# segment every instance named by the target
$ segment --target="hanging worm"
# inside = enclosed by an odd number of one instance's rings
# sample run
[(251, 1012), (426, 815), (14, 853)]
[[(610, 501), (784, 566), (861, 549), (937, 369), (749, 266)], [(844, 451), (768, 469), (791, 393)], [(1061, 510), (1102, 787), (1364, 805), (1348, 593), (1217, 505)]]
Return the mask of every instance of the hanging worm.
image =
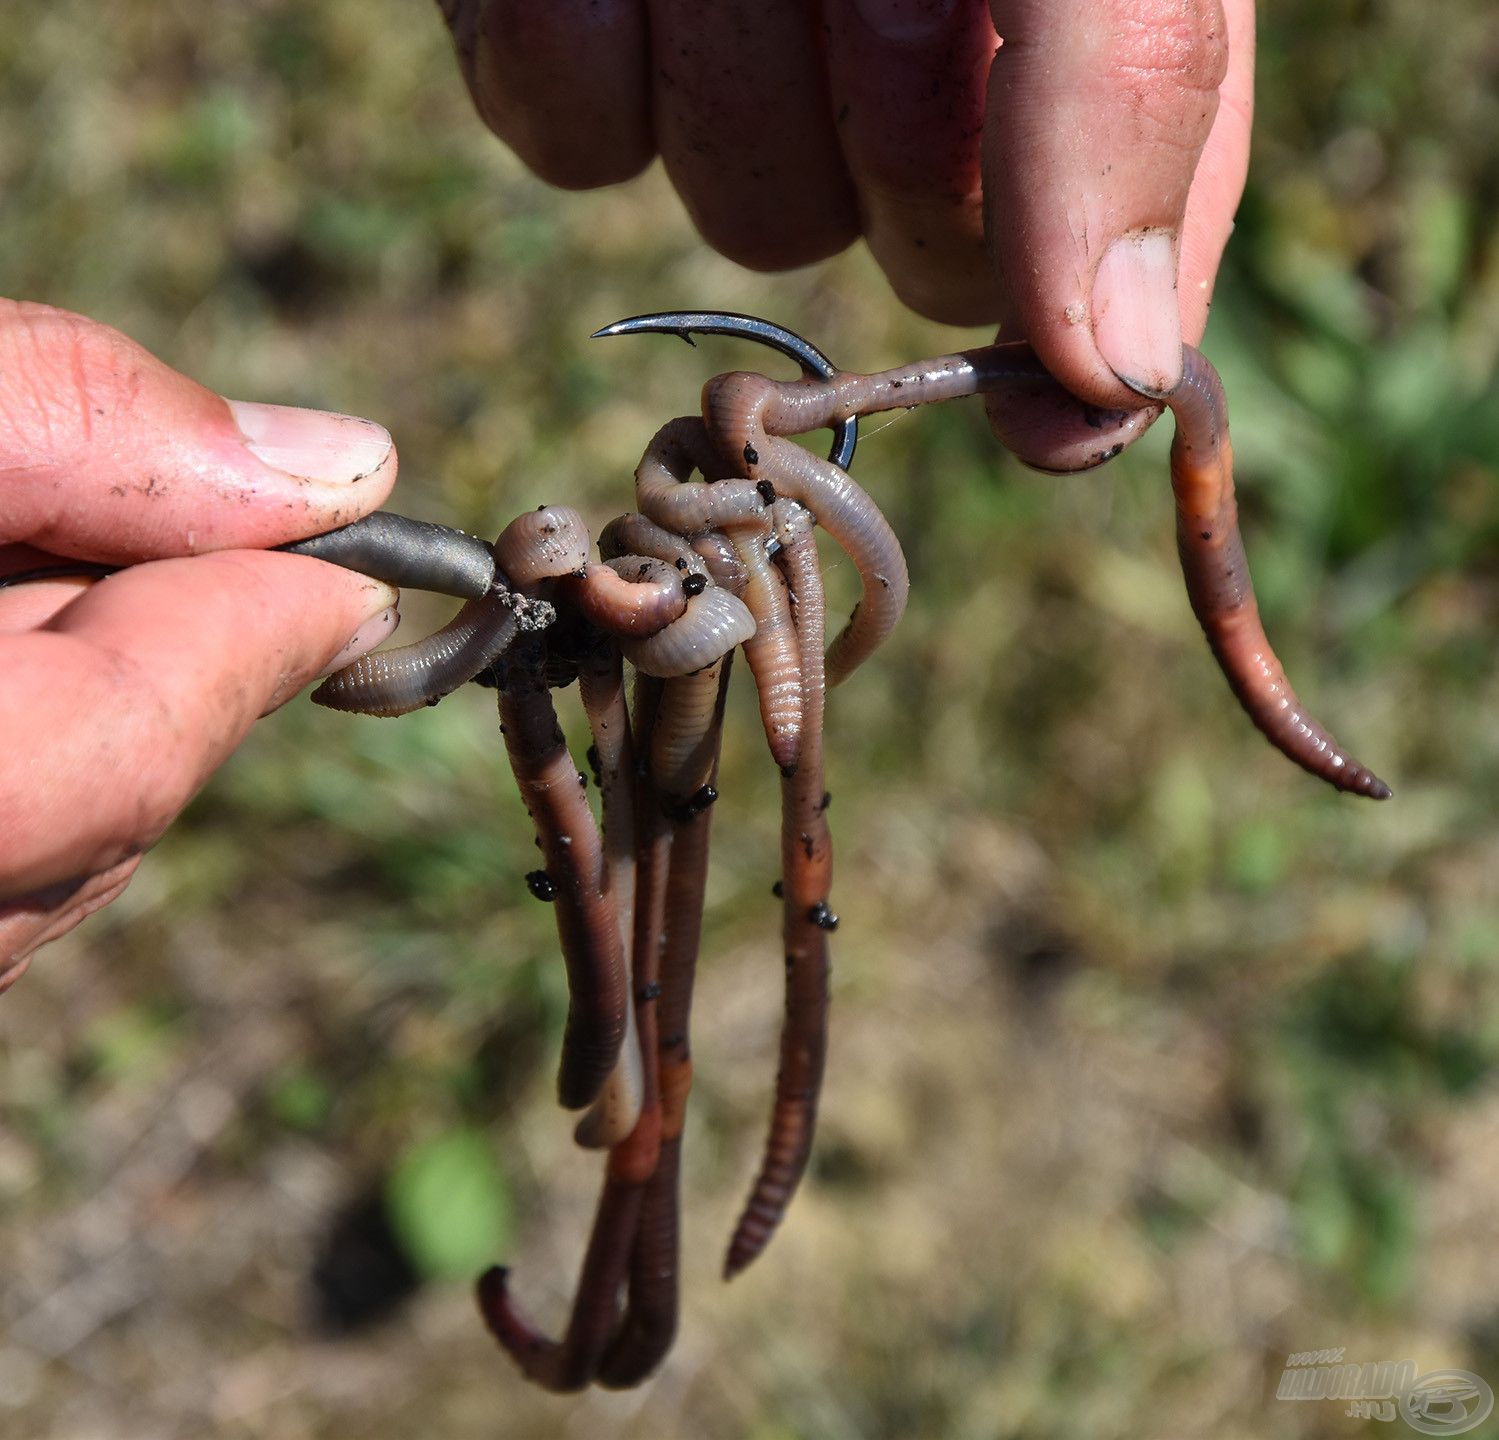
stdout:
[[(613, 906), (629, 973), (633, 977), (633, 936), (635, 889), (634, 765), (620, 654), (611, 642), (595, 645), (579, 666), (579, 692), (593, 740), (591, 757), (600, 794), (607, 894)], [(643, 1098), (643, 1073), (634, 999), (626, 1004), (626, 1029), (618, 1060), (596, 1101), (575, 1126), (575, 1141), (586, 1148), (608, 1149), (627, 1137), (638, 1120)]]
[(546, 682), (544, 657), (536, 643), (528, 640), (513, 647), (500, 673), (499, 709), (510, 766), (542, 847), (547, 887), (555, 903), (557, 927), (569, 980), (570, 1005), (558, 1081), (559, 1100), (566, 1109), (580, 1109), (593, 1101), (617, 1062), (626, 1027), (627, 982), (621, 938), (613, 908), (606, 893), (601, 840), (576, 767), (568, 753)]
[[(508, 1292), (508, 1270), (495, 1266), (480, 1278), (477, 1289), (478, 1306), (493, 1336), (529, 1378), (552, 1392), (579, 1390), (593, 1379), (618, 1322), (619, 1296), (627, 1276), (646, 1187), (658, 1166), (661, 1136), (661, 1113), (657, 1058), (658, 1036), (656, 1016), (670, 836), (658, 809), (648, 774), (637, 774), (634, 806), (638, 866), (633, 947), (634, 999), (642, 1058), (642, 1100), (637, 1120), (629, 1135), (609, 1151), (605, 1179), (567, 1327), (560, 1342), (544, 1336), (519, 1312)], [(634, 732), (640, 744), (648, 747), (660, 696), (660, 683), (648, 679), (637, 687)]]
[[(690, 1011), (701, 933), (712, 811), (705, 807), (675, 827), (666, 892), (666, 927), (661, 964), (661, 994), (658, 1010), (658, 1081), (661, 1111), (661, 1143), (655, 1170), (645, 1188), (630, 1267), (627, 1311), (618, 1333), (602, 1360), (597, 1378), (606, 1385), (621, 1387), (636, 1384), (653, 1370), (670, 1348), (678, 1324), (679, 1170), (686, 1103), (691, 1086)], [(704, 768), (686, 780), (711, 787), (717, 780), (723, 716), (732, 654), (724, 657), (713, 712), (705, 727), (713, 748)]]
[(1171, 452), (1171, 478), (1176, 501), (1178, 549), (1191, 603), (1213, 653), (1242, 706), (1270, 743), (1300, 766), (1339, 789), (1377, 799), (1389, 798), (1391, 789), (1345, 751), (1303, 708), (1263, 632), (1238, 525), (1224, 392), (1217, 372), (1196, 348), (1185, 347), (1183, 379), (1167, 400), (1177, 424)]
[(784, 544), (776, 562), (786, 569), (795, 601), (796, 626), (802, 666), (804, 707), (802, 756), (797, 772), (782, 781), (783, 812), (781, 846), (786, 1004), (771, 1126), (761, 1166), (729, 1245), (724, 1268), (725, 1279), (733, 1278), (762, 1253), (803, 1176), (810, 1154), (826, 1054), (829, 965), (827, 934), (838, 922), (828, 906), (832, 873), (831, 838), (827, 823), (822, 739), (825, 690), (823, 668), (825, 601), (809, 515), (777, 502)]

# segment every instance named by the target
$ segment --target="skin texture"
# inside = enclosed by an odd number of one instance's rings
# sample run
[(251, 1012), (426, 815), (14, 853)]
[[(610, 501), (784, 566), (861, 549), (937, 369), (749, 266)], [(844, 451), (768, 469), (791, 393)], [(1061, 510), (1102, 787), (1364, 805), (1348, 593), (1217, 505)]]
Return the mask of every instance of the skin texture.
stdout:
[[(1105, 445), (1130, 444), (1161, 411), (1139, 400), (1172, 387), (1175, 345), (1199, 341), (1247, 167), (1254, 59), (1252, 0), (821, 0), (821, 5), (743, 0), (706, 7), (683, 0), (608, 0), (599, 6), (559, 5), (556, 21), (516, 18), (549, 9), (515, 0), (441, 0), (482, 117), (539, 173), (560, 183), (599, 184), (622, 176), (655, 150), (705, 241), (756, 270), (792, 267), (835, 254), (862, 232), (898, 298), (924, 315), (952, 324), (998, 323), (1004, 339), (1028, 339), (1071, 397), (1116, 415)], [(1071, 470), (1076, 452), (1098, 439), (1075, 402), (1059, 407), (1053, 395), (1012, 395), (988, 410), (999, 438), (1038, 469)], [(1139, 241), (1158, 236), (1156, 264), (1131, 266)], [(563, 99), (583, 87), (590, 100), (558, 115)], [(574, 53), (552, 38), (567, 23), (573, 25)], [(547, 131), (546, 155), (529, 136)]]
[[(0, 591), (0, 811), (0, 989), (15, 980), (34, 951), (119, 894), (149, 846), (263, 714), (281, 705), (338, 658), (352, 660), (395, 627), (395, 593), (382, 584), (314, 560), (264, 550), (348, 522), (382, 504), (395, 480), (396, 458), (388, 434), (367, 421), (278, 410), (271, 418), (301, 434), (301, 471), (286, 446), (248, 449), (251, 440), (230, 405), (109, 328), (50, 307), (0, 300), (0, 575), (75, 558), (134, 567), (99, 582), (53, 582)], [(264, 439), (266, 414), (250, 406), (240, 414)]]

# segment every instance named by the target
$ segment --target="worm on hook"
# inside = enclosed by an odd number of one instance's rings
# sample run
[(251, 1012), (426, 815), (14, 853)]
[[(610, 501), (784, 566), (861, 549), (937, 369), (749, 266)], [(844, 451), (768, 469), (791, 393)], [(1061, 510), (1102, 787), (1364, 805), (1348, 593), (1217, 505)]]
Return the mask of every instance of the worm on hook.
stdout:
[(625, 555), (602, 564), (588, 563), (577, 584), (578, 607), (591, 622), (613, 635), (638, 637), (651, 636), (683, 615), (689, 600), (682, 573), (663, 560), (639, 555)]
[(451, 622), (435, 633), (413, 644), (368, 654), (331, 675), (311, 695), (313, 702), (331, 709), (387, 717), (396, 717), (436, 703), (494, 663), (507, 649), (517, 632), (516, 597), (506, 589), (495, 589), (481, 599), (467, 602)]
[(1224, 391), (1216, 370), (1194, 347), (1184, 347), (1184, 374), (1176, 390), (1166, 398), (1177, 424), (1171, 452), (1171, 478), (1176, 501), (1178, 550), (1192, 608), (1233, 691), (1255, 725), (1278, 750), (1306, 770), (1342, 790), (1379, 800), (1391, 796), (1390, 787), (1341, 748), (1325, 728), (1309, 715), (1288, 682), (1263, 630), (1238, 525)]
[(621, 647), (627, 659), (642, 673), (660, 678), (686, 675), (711, 663), (736, 646), (752, 641), (756, 633), (755, 621), (745, 603), (727, 591), (710, 584), (687, 600), (685, 612), (680, 618), (653, 635), (644, 638), (622, 640)]
[[(1303, 710), (1264, 634), (1243, 556), (1233, 489), (1225, 399), (1216, 371), (1198, 350), (1186, 346), (1182, 382), (1164, 400), (1177, 424), (1172, 450), (1172, 480), (1178, 508), (1178, 547), (1191, 604), (1230, 687), (1257, 727), (1288, 759), (1339, 789), (1377, 799), (1387, 798), (1390, 788), (1338, 746), (1325, 728)], [(824, 426), (848, 415), (862, 415), (1019, 386), (1056, 385), (1028, 345), (1009, 343), (943, 356), (872, 375), (840, 374), (827, 381), (776, 382), (755, 376), (725, 376), (705, 386), (705, 405), (725, 449), (748, 442), (753, 449), (758, 435), (788, 435)]]
[[(607, 893), (614, 909), (629, 976), (633, 979), (633, 941), (636, 877), (633, 757), (621, 659), (617, 646), (602, 640), (590, 649), (579, 665), (579, 691), (594, 743), (589, 756), (601, 796), (602, 827)], [(637, 1122), (643, 1102), (643, 1071), (634, 1001), (626, 1005), (626, 1030), (618, 1059), (600, 1094), (575, 1127), (575, 1140), (586, 1148), (607, 1149), (627, 1138)]]
[[(667, 880), (658, 1023), (657, 1080), (661, 1114), (660, 1147), (656, 1167), (645, 1187), (630, 1266), (627, 1309), (617, 1335), (602, 1358), (597, 1378), (605, 1385), (620, 1387), (636, 1384), (653, 1370), (669, 1349), (678, 1325), (679, 1169), (686, 1105), (691, 1086), (690, 1010), (701, 936), (712, 810), (706, 805), (676, 825)], [(732, 654), (724, 657), (712, 713), (703, 723), (703, 735), (712, 742), (697, 772), (683, 777), (682, 783), (711, 788), (717, 779), (724, 706)]]
[(783, 546), (776, 563), (786, 569), (793, 596), (803, 676), (804, 705), (801, 762), (794, 774), (784, 778), (781, 847), (786, 1004), (771, 1124), (762, 1163), (726, 1253), (724, 1276), (733, 1279), (763, 1251), (803, 1176), (811, 1150), (827, 1047), (829, 961), (827, 935), (837, 922), (829, 907), (832, 866), (831, 837), (826, 818), (822, 739), (825, 690), (823, 668), (825, 601), (809, 514), (777, 502)]
[(600, 835), (557, 720), (545, 676), (545, 659), (536, 642), (528, 639), (514, 647), (500, 668), (498, 703), (507, 752), (517, 785), (538, 834), (569, 982), (570, 1004), (558, 1080), (559, 1100), (565, 1108), (578, 1109), (593, 1103), (617, 1062), (626, 1029), (627, 979), (620, 930), (608, 895)]

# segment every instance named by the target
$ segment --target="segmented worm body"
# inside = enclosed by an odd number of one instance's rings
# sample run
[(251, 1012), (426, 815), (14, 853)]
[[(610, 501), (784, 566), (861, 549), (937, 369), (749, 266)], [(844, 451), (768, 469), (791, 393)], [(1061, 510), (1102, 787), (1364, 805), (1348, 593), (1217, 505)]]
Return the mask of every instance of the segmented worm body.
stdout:
[(770, 1131), (760, 1169), (730, 1242), (724, 1268), (725, 1279), (735, 1277), (763, 1251), (799, 1184), (810, 1155), (827, 1047), (829, 959), (827, 936), (838, 923), (829, 906), (832, 866), (822, 748), (824, 696), (823, 653), (826, 608), (810, 515), (799, 507), (777, 502), (781, 547), (776, 563), (784, 569), (795, 601), (796, 635), (801, 660), (804, 740), (799, 767), (783, 781), (781, 852), (786, 1006)]
[(413, 644), (368, 654), (328, 678), (312, 693), (313, 702), (331, 709), (391, 718), (437, 703), (491, 665), (508, 648), (518, 629), (511, 591), (497, 588), (482, 598), (468, 602), (444, 628)]
[[(633, 935), (636, 876), (633, 756), (621, 658), (616, 647), (602, 644), (592, 646), (579, 665), (579, 691), (593, 742), (589, 757), (601, 797), (602, 827), (607, 893), (613, 905), (629, 980), (633, 984)], [(634, 1001), (626, 1004), (626, 1028), (618, 1060), (595, 1102), (575, 1127), (575, 1140), (586, 1148), (609, 1148), (628, 1137), (638, 1120), (642, 1104), (644, 1082)]]
[(499, 687), (499, 711), (512, 773), (535, 826), (542, 853), (546, 887), (555, 907), (571, 998), (558, 1083), (560, 1104), (576, 1110), (593, 1103), (616, 1063), (625, 1032), (628, 989), (621, 937), (615, 912), (607, 896), (601, 838), (584, 793), (583, 778), (567, 750), (544, 676), (544, 660), (536, 642), (521, 642), (505, 659)]
[(1219, 374), (1196, 349), (1186, 347), (1183, 379), (1168, 401), (1177, 425), (1171, 453), (1171, 479), (1176, 502), (1178, 548), (1191, 606), (1236, 697), (1257, 727), (1288, 758), (1339, 789), (1377, 799), (1389, 798), (1391, 790), (1385, 783), (1346, 752), (1306, 710), (1288, 682), (1262, 628), (1238, 523), (1225, 399)]
[[(897, 538), (869, 495), (839, 466), (793, 444), (789, 436), (832, 425), (835, 457), (847, 464), (860, 415), (976, 394), (998, 397), (1055, 383), (1025, 345), (994, 345), (867, 375), (840, 373), (802, 341), (790, 347), (811, 377), (787, 384), (744, 373), (719, 376), (704, 388), (702, 416), (673, 419), (650, 440), (635, 474), (636, 511), (603, 529), (594, 561), (582, 517), (567, 506), (544, 506), (518, 517), (494, 542), (494, 574), (469, 537), (450, 555), (441, 536), (399, 525), (390, 574), (432, 573), (472, 598), (449, 626), (418, 644), (370, 656), (330, 678), (314, 698), (338, 708), (391, 715), (428, 705), (475, 676), (495, 684), (509, 764), (536, 829), (544, 867), (526, 877), (532, 893), (553, 903), (571, 997), (557, 1089), (565, 1107), (586, 1109), (574, 1131), (580, 1145), (607, 1151), (604, 1180), (568, 1321), (556, 1340), (536, 1329), (512, 1300), (507, 1271), (495, 1267), (479, 1281), (479, 1305), (495, 1338), (530, 1378), (552, 1390), (635, 1385), (661, 1362), (678, 1328), (681, 1139), (693, 1072), (689, 1032), (728, 679), (735, 649), (744, 649), (781, 790), (780, 882), (785, 1007), (770, 1124), (761, 1162), (727, 1249), (725, 1277), (738, 1275), (769, 1243), (808, 1167), (828, 1044), (832, 857), (823, 749), (824, 698), (886, 639), (905, 608), (910, 580)], [(1213, 367), (1188, 347), (1182, 382), (1165, 401), (1177, 423), (1170, 461), (1181, 562), (1191, 605), (1236, 696), (1276, 748), (1336, 787), (1379, 799), (1390, 791), (1303, 712), (1263, 634), (1238, 530), (1224, 396)], [(863, 586), (859, 606), (830, 646), (814, 526), (820, 524), (853, 560)], [(577, 680), (587, 721), (601, 822), (560, 729), (549, 691)], [(379, 549), (377, 528), (328, 540), (331, 558)], [(744, 317), (693, 316), (688, 327), (752, 325), (761, 336), (786, 334)], [(633, 706), (626, 704), (624, 661), (635, 670)]]

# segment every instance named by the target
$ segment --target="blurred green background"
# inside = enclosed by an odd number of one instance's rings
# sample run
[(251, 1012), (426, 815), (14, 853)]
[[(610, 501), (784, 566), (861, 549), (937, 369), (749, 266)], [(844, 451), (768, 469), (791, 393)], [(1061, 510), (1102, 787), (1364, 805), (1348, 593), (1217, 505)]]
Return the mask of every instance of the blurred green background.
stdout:
[[(554, 1401), (522, 1383), (480, 1328), (468, 1277), (505, 1258), (528, 1308), (553, 1324), (571, 1287), (598, 1175), (550, 1101), (564, 996), (549, 912), (524, 896), (531, 833), (504, 770), (491, 695), (475, 690), (397, 724), (291, 706), (266, 722), (160, 846), (121, 901), (45, 954), (0, 1010), (0, 1434), (41, 1437), (876, 1437), (1351, 1436), (1394, 1433), (1325, 1403), (1273, 1399), (1285, 1355), (1314, 1347), (1499, 1376), (1499, 680), (1499, 14), (1489, 0), (1311, 0), (1264, 16), (1256, 160), (1206, 345), (1228, 382), (1247, 539), (1268, 627), (1305, 698), (1398, 792), (1380, 808), (1337, 797), (1274, 756), (1232, 704), (1187, 611), (1174, 559), (1163, 428), (1101, 475), (1050, 480), (1001, 457), (971, 406), (870, 424), (857, 467), (904, 537), (914, 574), (911, 614), (885, 652), (830, 707), (838, 867), (834, 1034), (823, 1123), (811, 1178), (767, 1257), (730, 1288), (716, 1280), (723, 1245), (760, 1149), (781, 1004), (774, 902), (776, 791), (745, 693), (730, 720), (697, 1012), (698, 1085), (688, 1137), (684, 1332), (662, 1375), (641, 1393)], [(473, 119), (437, 16), (415, 0), (278, 0), (209, 4), (10, 0), (0, 15), (0, 290), (103, 318), (222, 393), (369, 414), (399, 438), (402, 510), (490, 533), (523, 506), (568, 499), (599, 522), (627, 507), (633, 462), (660, 420), (691, 409), (706, 374), (766, 359), (733, 345), (585, 339), (614, 317), (678, 303), (766, 312), (866, 370), (971, 341), (900, 313), (862, 251), (807, 273), (755, 277), (703, 252), (657, 171), (622, 191), (562, 197), (531, 181)], [(853, 577), (830, 553), (831, 586), (846, 606)], [(411, 603), (412, 632), (442, 612)]]

